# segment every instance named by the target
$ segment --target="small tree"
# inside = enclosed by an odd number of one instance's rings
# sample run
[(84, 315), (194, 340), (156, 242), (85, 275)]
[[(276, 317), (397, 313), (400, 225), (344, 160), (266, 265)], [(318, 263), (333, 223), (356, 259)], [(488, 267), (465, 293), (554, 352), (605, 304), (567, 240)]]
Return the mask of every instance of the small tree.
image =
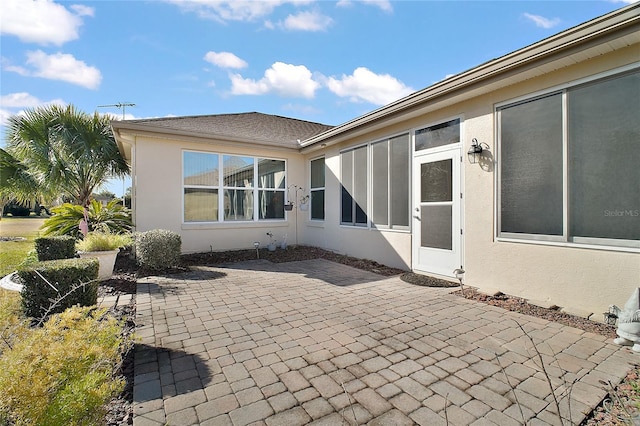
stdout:
[[(113, 199), (105, 206), (95, 200), (91, 200), (87, 206), (88, 226), (88, 231), (101, 230), (105, 230), (114, 233), (122, 233), (130, 231), (132, 227), (131, 217), (128, 209), (121, 205), (119, 199)], [(84, 219), (84, 210), (83, 206), (66, 203), (61, 206), (50, 209), (54, 215), (47, 219), (42, 226), (44, 236), (55, 235), (68, 235), (76, 238), (80, 238), (80, 221)]]
[(92, 193), (109, 179), (128, 175), (129, 168), (118, 148), (110, 128), (110, 118), (96, 113), (92, 115), (79, 111), (73, 106), (52, 105), (26, 110), (24, 114), (11, 116), (8, 121), (6, 152), (10, 156), (1, 161), (8, 161), (29, 177), (29, 187), (19, 187), (15, 176), (12, 181), (13, 189), (28, 190), (31, 196), (44, 195), (50, 198), (58, 195), (67, 196), (83, 207), (88, 205)]

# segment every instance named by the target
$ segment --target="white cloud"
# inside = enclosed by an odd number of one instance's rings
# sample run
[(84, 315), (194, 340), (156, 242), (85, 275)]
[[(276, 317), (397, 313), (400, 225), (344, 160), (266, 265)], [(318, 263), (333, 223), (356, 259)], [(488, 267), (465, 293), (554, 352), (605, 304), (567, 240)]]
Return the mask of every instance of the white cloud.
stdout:
[(3, 57), (1, 63), (3, 70), (9, 72), (14, 72), (24, 76), (28, 76), (29, 72), (26, 68), (12, 64), (8, 59)]
[(316, 115), (321, 113), (321, 110), (310, 105), (305, 105), (288, 103), (288, 104), (282, 106), (282, 109), (286, 111), (291, 111), (297, 114), (312, 115)]
[(562, 21), (558, 18), (552, 18), (552, 19), (537, 15), (526, 13), (524, 13), (523, 16), (533, 22), (537, 26), (546, 29), (550, 29), (558, 25)]
[(390, 1), (386, 0), (360, 0), (364, 3), (370, 5), (375, 6), (386, 12), (392, 12), (393, 10), (392, 6)]
[(6, 126), (8, 123), (9, 118), (13, 115), (15, 114), (11, 112), (11, 111), (0, 108), (0, 126)]
[(245, 0), (241, 1), (235, 0), (201, 0), (197, 1), (189, 0), (166, 0), (166, 1), (179, 7), (184, 11), (196, 13), (200, 17), (204, 19), (212, 19), (220, 22), (233, 21), (248, 21), (253, 22), (271, 14), (276, 8), (284, 4), (303, 5), (311, 3), (314, 0)]
[(609, 0), (613, 3), (618, 3), (631, 4), (636, 3), (640, 0)]
[(246, 68), (249, 64), (234, 54), (229, 52), (216, 52), (210, 51), (205, 54), (204, 60), (212, 64), (222, 68), (233, 68), (235, 69)]
[(25, 108), (34, 108), (42, 106), (57, 104), (58, 105), (68, 105), (63, 99), (55, 99), (48, 101), (43, 101), (36, 97), (26, 92), (18, 92), (5, 95), (0, 97), (0, 125), (6, 125), (10, 116), (23, 114)]
[(341, 97), (346, 97), (355, 102), (365, 101), (377, 105), (384, 105), (399, 99), (413, 92), (415, 90), (405, 85), (400, 81), (388, 74), (376, 74), (363, 66), (355, 69), (352, 75), (344, 75), (339, 79), (332, 77), (328, 79), (326, 84), (330, 91)]
[(301, 12), (296, 15), (289, 15), (281, 25), (286, 29), (290, 30), (309, 31), (325, 31), (333, 22), (332, 18), (317, 12)]
[(0, 104), (2, 107), (17, 108), (29, 107), (32, 108), (42, 104), (42, 101), (36, 97), (26, 92), (19, 92), (6, 95), (0, 97)]
[[(356, 0), (359, 2), (377, 7), (386, 12), (392, 12), (393, 8), (391, 2), (388, 0)], [(336, 5), (339, 7), (347, 7), (353, 4), (353, 0), (339, 0)]]
[(303, 65), (298, 66), (281, 62), (277, 62), (264, 72), (264, 77), (259, 80), (246, 79), (238, 74), (234, 74), (230, 75), (232, 86), (231, 93), (237, 95), (261, 95), (269, 93), (275, 93), (281, 96), (288, 97), (294, 97), (313, 98), (316, 90), (320, 87), (319, 83), (313, 79), (312, 73)]
[(2, 9), (0, 16), (0, 30), (2, 34), (14, 35), (24, 42), (29, 42), (47, 45), (51, 44), (60, 45), (79, 37), (78, 31), (83, 23), (81, 16), (93, 16), (93, 8), (79, 5), (70, 6), (73, 12), (61, 5), (49, 0), (3, 0)]
[(11, 66), (4, 68), (7, 70), (19, 73), (26, 76), (34, 76), (48, 79), (65, 81), (74, 84), (91, 89), (97, 89), (101, 82), (102, 78), (100, 71), (96, 68), (88, 65), (84, 62), (76, 59), (70, 54), (59, 53), (48, 55), (41, 50), (27, 52), (27, 64), (31, 69), (23, 67)]
[(84, 5), (71, 5), (70, 8), (75, 11), (78, 16), (89, 16), (93, 17), (96, 11), (92, 8)]
[[(99, 115), (107, 117), (111, 120), (115, 121), (119, 121), (123, 120), (123, 118), (122, 113), (104, 112), (99, 112)], [(137, 117), (130, 113), (125, 112), (124, 116), (124, 120), (132, 120), (137, 119)]]

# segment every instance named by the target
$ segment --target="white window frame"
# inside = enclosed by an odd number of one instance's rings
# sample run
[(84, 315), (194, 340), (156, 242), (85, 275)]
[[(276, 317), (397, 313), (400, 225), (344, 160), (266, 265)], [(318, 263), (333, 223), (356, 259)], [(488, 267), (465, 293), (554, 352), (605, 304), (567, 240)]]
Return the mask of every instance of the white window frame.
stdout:
[[(326, 160), (325, 156), (319, 156), (309, 160), (309, 220), (315, 222), (324, 222), (326, 218)], [(319, 160), (323, 160), (324, 175), (322, 187), (312, 187), (312, 163)], [(324, 191), (323, 196), (323, 215), (322, 219), (314, 218), (312, 216), (312, 204), (313, 192), (318, 192), (320, 191)]]
[[(362, 229), (390, 231), (405, 233), (411, 233), (411, 216), (412, 196), (411, 192), (412, 174), (411, 169), (413, 150), (413, 130), (405, 130), (371, 141), (348, 147), (339, 152), (340, 160), (340, 185), (342, 186), (343, 178), (342, 174), (343, 166), (343, 154), (366, 146), (367, 162), (367, 203), (366, 208), (367, 220), (367, 224), (349, 223), (342, 221), (342, 194), (340, 191), (340, 226), (347, 227), (353, 229)], [(409, 170), (407, 184), (408, 198), (407, 196), (408, 210), (408, 226), (396, 225), (376, 225), (372, 219), (373, 198), (372, 177), (374, 171), (372, 167), (372, 151), (371, 146), (379, 142), (388, 141), (396, 137), (407, 135), (408, 151), (407, 157)], [(392, 217), (391, 194), (393, 190), (391, 184), (391, 172), (387, 176), (389, 190), (387, 196), (387, 205), (389, 222), (392, 222)], [(391, 170), (389, 151), (388, 146), (387, 154), (388, 170)], [(352, 180), (355, 169), (352, 168)], [(352, 211), (353, 218), (356, 211)]]
[[(184, 185), (185, 173), (185, 153), (189, 152), (199, 154), (214, 155), (218, 157), (218, 166), (220, 169), (220, 156), (218, 153), (194, 150), (182, 150), (181, 155), (181, 200), (182, 224), (205, 224), (220, 223), (224, 217), (223, 209), (220, 208), (220, 198), (221, 188), (220, 171), (218, 179), (217, 186), (201, 185)], [(185, 189), (215, 189), (219, 192), (217, 193), (218, 201), (218, 217), (216, 221), (186, 221), (185, 218), (186, 211), (185, 210)]]
[[(411, 172), (413, 135), (413, 131), (405, 131), (393, 134), (383, 138), (378, 139), (369, 143), (368, 151), (369, 157), (369, 173), (368, 186), (371, 190), (369, 195), (370, 199), (369, 206), (370, 215), (369, 216), (369, 223), (371, 228), (388, 230), (405, 231), (410, 231), (411, 227), (411, 218), (412, 196), (411, 192), (412, 176)], [(406, 136), (408, 145), (407, 161), (407, 165), (409, 169), (407, 183), (407, 219), (408, 226), (400, 225), (392, 225), (392, 193), (393, 189), (392, 180), (391, 154), (391, 146), (390, 144), (391, 140), (400, 136)], [(384, 225), (379, 225), (374, 223), (371, 217), (373, 210), (373, 196), (372, 177), (374, 172), (373, 167), (373, 153), (372, 146), (376, 144), (387, 140), (387, 183), (388, 187), (387, 200), (387, 212), (388, 224)]]
[[(370, 195), (371, 190), (370, 186), (369, 172), (371, 168), (369, 150), (369, 143), (362, 143), (364, 144), (355, 145), (340, 151), (340, 177), (341, 175), (340, 184), (340, 225), (351, 228), (370, 229), (371, 225), (370, 215), (369, 211)], [(366, 147), (367, 169), (367, 180), (366, 184), (367, 202), (365, 213), (367, 217), (366, 223), (361, 223), (359, 224), (355, 222), (355, 217), (356, 213), (355, 208), (355, 194), (351, 196), (352, 200), (352, 222), (342, 222), (342, 186), (343, 178), (342, 174), (343, 168), (343, 154), (352, 151)], [(352, 184), (355, 185), (355, 168), (352, 160), (352, 168), (351, 172)]]
[[(496, 148), (495, 159), (496, 168), (494, 185), (495, 195), (495, 212), (494, 216), (495, 230), (495, 240), (501, 242), (511, 242), (583, 248), (613, 251), (640, 252), (640, 241), (631, 240), (585, 237), (573, 237), (569, 235), (569, 197), (568, 144), (567, 95), (570, 89), (586, 84), (640, 70), (640, 61), (632, 64), (572, 81), (564, 84), (494, 104), (495, 144)], [(510, 233), (501, 233), (501, 166), (501, 117), (500, 110), (506, 107), (548, 96), (555, 93), (562, 93), (563, 150), (563, 236), (530, 234)]]
[[(282, 192), (284, 203), (286, 203), (286, 192), (288, 176), (288, 160), (281, 158), (275, 158), (263, 156), (256, 156), (225, 152), (218, 152), (188, 149), (181, 150), (181, 200), (182, 226), (213, 225), (231, 225), (272, 222), (286, 222), (288, 217), (286, 209), (283, 219), (259, 219), (259, 191), (277, 191)], [(218, 178), (218, 186), (184, 185), (184, 178), (185, 169), (184, 160), (184, 154), (187, 152), (214, 155), (218, 157), (218, 165), (219, 169)], [(218, 221), (185, 221), (185, 188), (208, 189), (218, 189)], [(253, 215), (252, 219), (246, 220), (224, 220), (224, 189), (232, 189), (249, 190), (253, 191), (252, 197), (253, 203)], [(253, 158), (253, 187), (238, 187), (224, 186), (224, 156), (233, 156)], [(284, 188), (260, 188), (258, 180), (258, 166), (259, 160), (274, 160), (284, 162), (285, 183)]]
[[(279, 222), (286, 221), (287, 217), (287, 211), (284, 209), (284, 217), (281, 219), (276, 218), (260, 219), (259, 193), (262, 191), (268, 192), (270, 191), (282, 193), (283, 205), (287, 204), (287, 161), (283, 159), (260, 156), (261, 157), (255, 157), (254, 168), (254, 178), (255, 182), (254, 187), (256, 194), (254, 194), (254, 221), (265, 222)], [(259, 181), (259, 160), (271, 160), (284, 162), (284, 184), (283, 188), (261, 188)]]

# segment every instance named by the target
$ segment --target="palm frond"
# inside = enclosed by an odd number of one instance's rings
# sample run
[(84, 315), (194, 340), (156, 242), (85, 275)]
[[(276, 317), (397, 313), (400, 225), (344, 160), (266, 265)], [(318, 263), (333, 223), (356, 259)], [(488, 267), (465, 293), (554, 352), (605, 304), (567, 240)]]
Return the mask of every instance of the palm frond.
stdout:
[(110, 127), (110, 118), (96, 114), (87, 114), (72, 106), (52, 105), (29, 110), (9, 118), (7, 137), (7, 152), (25, 166), (32, 178), (43, 192), (50, 193), (56, 192), (70, 197), (81, 205), (87, 205), (92, 192), (112, 177), (123, 177), (129, 174), (129, 167), (119, 151)]

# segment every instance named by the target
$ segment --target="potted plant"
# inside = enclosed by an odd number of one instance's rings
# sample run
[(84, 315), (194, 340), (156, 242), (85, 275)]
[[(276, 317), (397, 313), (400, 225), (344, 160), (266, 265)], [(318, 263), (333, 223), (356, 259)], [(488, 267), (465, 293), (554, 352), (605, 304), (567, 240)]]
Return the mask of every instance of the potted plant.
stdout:
[(133, 238), (128, 234), (119, 234), (103, 231), (94, 231), (86, 234), (85, 237), (76, 244), (76, 248), (81, 258), (90, 257), (98, 258), (99, 262), (99, 267), (98, 280), (104, 280), (110, 278), (113, 272), (116, 258), (120, 248), (131, 244)]

